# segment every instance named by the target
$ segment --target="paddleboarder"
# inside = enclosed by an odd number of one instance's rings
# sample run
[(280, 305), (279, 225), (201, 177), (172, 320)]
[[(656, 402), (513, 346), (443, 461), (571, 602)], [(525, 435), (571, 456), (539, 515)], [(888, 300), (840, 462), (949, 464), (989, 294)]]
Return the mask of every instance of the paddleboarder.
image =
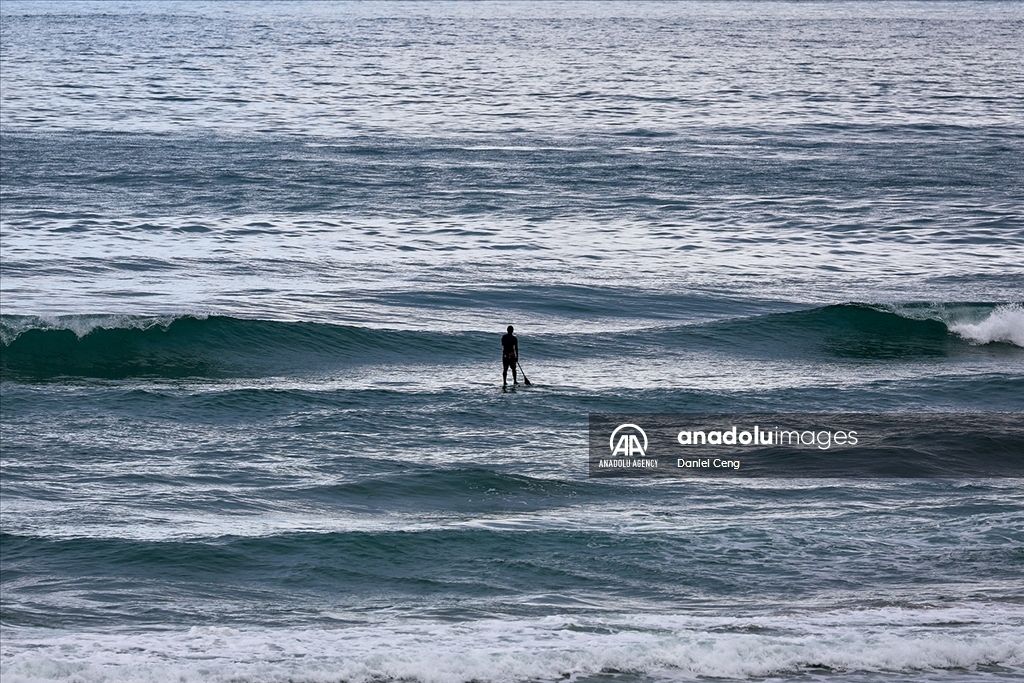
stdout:
[(507, 373), (511, 367), (514, 385), (518, 384), (517, 375), (518, 351), (518, 339), (513, 333), (514, 327), (510, 324), (507, 328), (507, 332), (501, 339), (503, 350), (502, 358), (503, 368), (503, 388), (507, 386)]

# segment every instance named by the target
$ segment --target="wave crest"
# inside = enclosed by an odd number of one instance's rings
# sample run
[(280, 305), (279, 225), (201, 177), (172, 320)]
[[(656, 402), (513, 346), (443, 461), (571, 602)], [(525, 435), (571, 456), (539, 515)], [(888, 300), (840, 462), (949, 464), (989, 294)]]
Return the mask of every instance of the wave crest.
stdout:
[[(149, 316), (106, 314), (87, 314), (80, 315), (46, 316), (4, 316), (0, 321), (0, 342), (5, 346), (9, 346), (24, 333), (35, 330), (40, 331), (71, 331), (79, 340), (96, 330), (128, 329), (145, 330), (156, 327), (165, 329), (182, 315)], [(208, 316), (204, 314), (190, 314), (187, 316), (199, 320), (205, 320)]]
[(975, 324), (966, 322), (950, 324), (950, 330), (971, 343), (979, 345), (994, 343), (1008, 343), (1024, 348), (1024, 308), (1019, 304), (1010, 304), (996, 307), (985, 319)]

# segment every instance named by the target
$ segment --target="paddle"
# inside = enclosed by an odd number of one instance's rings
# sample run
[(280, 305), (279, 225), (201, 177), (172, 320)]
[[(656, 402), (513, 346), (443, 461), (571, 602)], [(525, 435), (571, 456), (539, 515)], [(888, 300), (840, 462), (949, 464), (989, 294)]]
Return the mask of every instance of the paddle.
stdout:
[(527, 377), (525, 372), (522, 368), (522, 367), (517, 358), (517, 364), (519, 367), (521, 373), (522, 373), (524, 380), (524, 384), (527, 386), (531, 386), (531, 382), (530, 381)]

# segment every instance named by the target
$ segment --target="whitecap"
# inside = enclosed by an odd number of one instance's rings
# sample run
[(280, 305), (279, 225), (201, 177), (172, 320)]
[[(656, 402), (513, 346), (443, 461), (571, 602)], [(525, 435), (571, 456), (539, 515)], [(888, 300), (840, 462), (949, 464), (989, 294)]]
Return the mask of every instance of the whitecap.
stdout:
[(973, 344), (981, 345), (996, 342), (1004, 342), (1024, 347), (1024, 308), (1019, 304), (1010, 304), (996, 307), (986, 318), (977, 324), (965, 323), (954, 324), (950, 325), (950, 330)]

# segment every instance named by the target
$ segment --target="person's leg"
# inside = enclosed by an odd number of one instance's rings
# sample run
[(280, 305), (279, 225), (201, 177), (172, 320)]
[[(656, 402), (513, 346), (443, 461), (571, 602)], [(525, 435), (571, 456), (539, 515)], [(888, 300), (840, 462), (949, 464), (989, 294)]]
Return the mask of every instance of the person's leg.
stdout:
[(513, 381), (514, 385), (518, 384), (517, 373), (517, 365), (515, 361), (514, 360), (511, 364), (511, 368), (513, 376)]
[[(509, 363), (503, 359), (503, 386), (507, 386), (507, 375), (509, 367)], [(515, 382), (515, 377), (514, 370), (513, 368), (513, 376)]]

